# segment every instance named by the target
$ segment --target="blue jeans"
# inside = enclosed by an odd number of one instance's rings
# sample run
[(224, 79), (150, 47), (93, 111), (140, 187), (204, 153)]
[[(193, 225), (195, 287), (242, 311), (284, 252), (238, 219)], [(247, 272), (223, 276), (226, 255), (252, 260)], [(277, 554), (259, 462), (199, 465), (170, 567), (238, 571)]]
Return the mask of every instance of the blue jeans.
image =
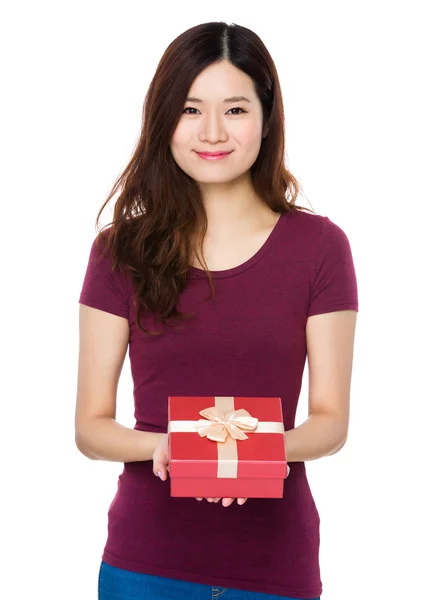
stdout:
[[(98, 600), (224, 600), (302, 600), (295, 598), (247, 591), (230, 588), (220, 587), (139, 573), (118, 568), (101, 561), (98, 583)], [(312, 600), (320, 600), (319, 597)]]

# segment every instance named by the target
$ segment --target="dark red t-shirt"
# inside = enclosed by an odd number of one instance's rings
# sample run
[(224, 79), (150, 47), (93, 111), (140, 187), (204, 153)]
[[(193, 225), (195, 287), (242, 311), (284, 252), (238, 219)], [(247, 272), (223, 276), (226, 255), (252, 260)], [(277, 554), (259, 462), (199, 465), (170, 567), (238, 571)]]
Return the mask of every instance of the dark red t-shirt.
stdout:
[[(133, 289), (129, 276), (111, 270), (109, 254), (101, 261), (95, 261), (96, 253), (93, 243), (79, 302), (128, 319), (130, 327), (129, 357), (134, 385), (135, 429), (167, 433), (168, 396), (279, 396), (282, 400), (285, 430), (293, 428), (307, 354), (305, 330), (308, 316), (340, 310), (358, 310), (357, 282), (349, 241), (344, 231), (327, 217), (302, 211), (283, 213), (264, 245), (249, 260), (231, 269), (212, 272), (216, 294), (213, 300), (203, 301), (211, 292), (205, 271), (191, 267), (186, 288), (179, 297), (178, 310), (198, 313), (180, 328), (164, 326), (150, 314), (143, 315), (142, 324), (150, 329), (162, 327), (163, 335), (151, 338), (137, 330), (131, 301)], [(108, 511), (108, 536), (102, 557), (109, 565), (133, 571), (212, 585), (307, 599), (319, 596), (322, 592), (319, 562), (319, 516), (306, 475), (305, 462), (291, 463), (291, 472), (284, 485), (284, 497), (280, 499), (249, 499), (242, 507), (235, 502), (229, 507), (188, 498), (170, 498), (170, 480), (163, 482), (152, 473), (152, 461), (126, 463), (118, 479), (118, 488)]]

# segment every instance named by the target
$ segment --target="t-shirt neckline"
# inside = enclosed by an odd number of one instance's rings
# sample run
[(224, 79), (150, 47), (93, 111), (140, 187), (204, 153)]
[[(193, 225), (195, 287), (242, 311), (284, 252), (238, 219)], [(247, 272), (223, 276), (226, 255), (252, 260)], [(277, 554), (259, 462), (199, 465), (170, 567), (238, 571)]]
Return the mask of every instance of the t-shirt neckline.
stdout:
[[(282, 223), (286, 220), (286, 218), (289, 213), (285, 210), (280, 216), (269, 235), (263, 244), (254, 255), (241, 264), (231, 268), (223, 270), (214, 270), (210, 271), (211, 276), (216, 279), (228, 277), (236, 275), (244, 271), (252, 266), (262, 258), (274, 241), (278, 234)], [(190, 266), (189, 271), (190, 276), (199, 277), (208, 277), (206, 272), (204, 270), (194, 266)]]

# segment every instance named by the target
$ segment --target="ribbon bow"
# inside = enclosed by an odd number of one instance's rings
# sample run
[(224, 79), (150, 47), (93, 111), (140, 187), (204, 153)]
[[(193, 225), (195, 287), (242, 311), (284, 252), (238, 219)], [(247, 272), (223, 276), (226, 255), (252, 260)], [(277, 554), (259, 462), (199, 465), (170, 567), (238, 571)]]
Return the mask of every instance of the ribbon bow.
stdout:
[(249, 431), (257, 429), (258, 419), (251, 416), (249, 412), (244, 409), (241, 409), (224, 412), (220, 411), (215, 405), (199, 412), (206, 419), (199, 419), (196, 423), (196, 429), (201, 437), (206, 437), (211, 440), (217, 442), (225, 442), (230, 434), (232, 438), (241, 440), (248, 439), (248, 437), (243, 430)]

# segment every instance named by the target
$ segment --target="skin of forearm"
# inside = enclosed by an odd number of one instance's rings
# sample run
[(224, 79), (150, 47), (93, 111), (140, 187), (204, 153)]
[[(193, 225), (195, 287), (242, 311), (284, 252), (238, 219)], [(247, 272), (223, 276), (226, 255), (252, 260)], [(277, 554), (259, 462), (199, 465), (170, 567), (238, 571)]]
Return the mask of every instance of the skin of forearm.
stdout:
[(117, 462), (131, 462), (151, 460), (154, 451), (161, 439), (166, 434), (161, 433), (141, 431), (123, 426), (114, 419), (106, 417), (94, 417), (83, 426), (80, 426), (79, 432), (76, 436), (76, 444), (81, 453), (90, 459)]
[(285, 431), (285, 444), (287, 460), (288, 463), (314, 460), (326, 456), (334, 454), (340, 450), (344, 445), (347, 439), (347, 423), (341, 418), (334, 414), (326, 413), (313, 413), (298, 427)]
[[(94, 417), (84, 427), (80, 427), (79, 434), (76, 438), (76, 444), (81, 453), (92, 460), (103, 460), (115, 462), (130, 462), (152, 460), (152, 456), (155, 449), (166, 434), (161, 433), (141, 431), (123, 426), (114, 419), (106, 417)], [(337, 453), (344, 445), (347, 438), (347, 424), (335, 414), (325, 413), (313, 413), (298, 427), (285, 431), (286, 458), (288, 463), (313, 460)]]

